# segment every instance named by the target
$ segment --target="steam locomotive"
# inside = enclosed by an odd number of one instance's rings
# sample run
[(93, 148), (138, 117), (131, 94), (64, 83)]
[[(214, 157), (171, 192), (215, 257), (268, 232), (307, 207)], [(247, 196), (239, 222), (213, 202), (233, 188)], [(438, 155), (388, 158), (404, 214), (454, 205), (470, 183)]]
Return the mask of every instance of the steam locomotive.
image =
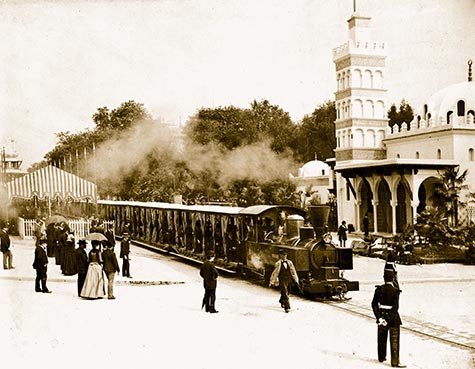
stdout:
[(290, 260), (294, 263), (301, 282), (302, 293), (311, 297), (331, 298), (335, 297), (344, 298), (347, 291), (357, 291), (360, 283), (344, 279), (340, 271), (353, 269), (353, 257), (351, 248), (341, 248), (334, 244), (330, 233), (326, 232), (325, 225), (327, 221), (329, 209), (325, 206), (310, 207), (309, 212), (310, 227), (305, 224), (307, 214), (304, 210), (290, 206), (270, 205), (258, 205), (244, 208), (218, 205), (187, 205), (150, 202), (107, 201), (103, 199), (97, 203), (101, 218), (115, 221), (117, 235), (126, 229), (136, 241), (193, 261), (202, 261), (208, 253), (214, 253), (216, 266), (221, 270), (241, 276), (258, 276), (267, 285), (280, 249), (285, 249)]

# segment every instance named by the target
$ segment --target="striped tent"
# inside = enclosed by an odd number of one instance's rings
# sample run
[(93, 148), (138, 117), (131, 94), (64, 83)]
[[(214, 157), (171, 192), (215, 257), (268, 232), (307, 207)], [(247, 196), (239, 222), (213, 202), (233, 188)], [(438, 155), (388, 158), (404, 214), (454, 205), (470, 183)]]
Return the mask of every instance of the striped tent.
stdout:
[(33, 172), (25, 175), (7, 183), (8, 195), (9, 199), (16, 198), (30, 199), (36, 197), (39, 199), (59, 199), (64, 200), (70, 198), (76, 201), (89, 199), (96, 202), (96, 185), (91, 182), (51, 165)]

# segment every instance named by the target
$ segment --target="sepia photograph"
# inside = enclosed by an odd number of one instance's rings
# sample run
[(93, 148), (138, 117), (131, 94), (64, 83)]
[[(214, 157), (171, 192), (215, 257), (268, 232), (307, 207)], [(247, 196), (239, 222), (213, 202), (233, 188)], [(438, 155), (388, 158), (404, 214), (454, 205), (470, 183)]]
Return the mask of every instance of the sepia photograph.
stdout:
[(210, 369), (274, 368), (329, 369), (356, 368), (475, 369), (475, 0), (226, 0), (0, 0), (0, 249), (4, 266), (0, 267), (1, 362), (16, 368), (187, 368)]

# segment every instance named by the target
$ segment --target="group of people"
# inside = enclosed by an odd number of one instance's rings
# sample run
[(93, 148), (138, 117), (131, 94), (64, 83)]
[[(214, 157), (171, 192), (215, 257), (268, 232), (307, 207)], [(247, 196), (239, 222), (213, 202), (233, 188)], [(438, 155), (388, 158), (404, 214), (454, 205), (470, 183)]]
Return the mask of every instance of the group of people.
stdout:
[[(64, 274), (71, 275), (78, 274), (77, 283), (77, 292), (79, 297), (90, 299), (96, 299), (106, 297), (104, 273), (107, 279), (107, 299), (115, 299), (113, 288), (114, 285), (115, 273), (120, 273), (120, 267), (114, 250), (115, 242), (108, 241), (91, 240), (91, 249), (88, 254), (86, 251), (87, 241), (83, 239), (78, 241), (78, 248), (75, 248), (75, 240), (68, 237), (67, 243), (71, 243), (70, 247), (71, 251), (64, 256), (65, 260), (65, 268), (61, 265)], [(36, 271), (35, 288), (35, 292), (52, 293), (47, 287), (47, 270), (48, 258), (47, 247), (49, 243), (48, 238), (41, 238), (36, 244), (33, 267)], [(123, 260), (122, 269), (122, 276), (132, 278), (130, 274), (130, 237), (128, 233), (124, 233), (122, 238), (121, 245), (120, 256)]]

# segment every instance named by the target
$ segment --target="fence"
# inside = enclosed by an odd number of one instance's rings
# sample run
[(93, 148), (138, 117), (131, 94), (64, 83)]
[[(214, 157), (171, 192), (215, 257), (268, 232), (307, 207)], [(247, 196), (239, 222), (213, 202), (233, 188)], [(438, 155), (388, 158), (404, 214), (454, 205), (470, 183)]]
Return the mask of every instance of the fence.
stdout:
[[(69, 220), (68, 222), (71, 232), (73, 232), (76, 239), (78, 240), (83, 238), (87, 236), (91, 227), (91, 220), (81, 219), (79, 220)], [(21, 238), (34, 238), (36, 223), (34, 219), (27, 219), (19, 218), (18, 226), (19, 234)], [(104, 231), (110, 230), (115, 235), (115, 221), (103, 221), (102, 224)]]

